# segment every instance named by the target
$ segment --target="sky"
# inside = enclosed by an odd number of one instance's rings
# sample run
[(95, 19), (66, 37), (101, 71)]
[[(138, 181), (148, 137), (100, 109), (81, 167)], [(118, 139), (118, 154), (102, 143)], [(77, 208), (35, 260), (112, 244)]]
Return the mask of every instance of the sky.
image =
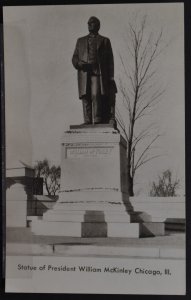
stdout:
[[(162, 136), (155, 145), (162, 156), (151, 161), (140, 169), (136, 177), (135, 190), (137, 194), (148, 193), (149, 184), (165, 169), (170, 168), (181, 180), (181, 189), (184, 189), (185, 158), (184, 151), (185, 144), (184, 123), (184, 12), (182, 3), (155, 3), (153, 4), (127, 4), (95, 5), (45, 6), (32, 6), (4, 7), (4, 39), (5, 61), (5, 81), (7, 166), (12, 167), (16, 166), (20, 160), (31, 165), (38, 160), (48, 158), (52, 164), (60, 164), (62, 135), (72, 124), (79, 124), (83, 122), (82, 107), (81, 102), (78, 98), (77, 81), (76, 71), (73, 67), (71, 61), (77, 38), (88, 34), (87, 23), (90, 16), (95, 15), (100, 19), (101, 23), (100, 35), (109, 37), (113, 48), (115, 67), (115, 79), (118, 86), (119, 78), (123, 75), (120, 63), (119, 54), (125, 55), (125, 47), (124, 38), (129, 21), (136, 15), (140, 16), (147, 15), (147, 29), (158, 33), (163, 28), (163, 42), (169, 44), (161, 56), (157, 68), (159, 84), (165, 87), (165, 93), (160, 103), (147, 121), (155, 121)], [(117, 98), (117, 106), (124, 115), (124, 110), (119, 92)], [(140, 126), (146, 126), (143, 122)]]

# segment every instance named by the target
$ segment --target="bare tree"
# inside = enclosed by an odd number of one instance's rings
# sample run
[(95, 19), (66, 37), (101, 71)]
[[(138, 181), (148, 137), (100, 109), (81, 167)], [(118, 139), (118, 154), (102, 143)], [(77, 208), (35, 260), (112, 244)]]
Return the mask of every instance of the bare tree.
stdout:
[(162, 176), (158, 176), (158, 182), (152, 182), (152, 187), (150, 192), (150, 196), (163, 197), (169, 197), (176, 196), (176, 191), (180, 184), (180, 180), (176, 179), (178, 178), (173, 179), (172, 172), (170, 169), (168, 169), (162, 173)]
[(36, 165), (34, 166), (35, 172), (35, 176), (38, 177), (42, 177), (43, 179), (43, 183), (45, 187), (48, 194), (49, 195), (56, 195), (56, 194), (60, 188), (60, 179), (61, 171), (60, 166), (56, 166), (54, 165), (50, 167), (49, 163), (47, 159), (42, 160), (44, 161), (37, 161)]
[(128, 188), (130, 197), (134, 195), (134, 179), (136, 171), (142, 166), (151, 160), (160, 156), (152, 154), (153, 145), (160, 136), (160, 134), (155, 132), (155, 124), (153, 123), (143, 127), (140, 122), (150, 114), (155, 106), (160, 100), (164, 92), (164, 89), (160, 88), (157, 78), (157, 67), (156, 63), (160, 54), (165, 49), (162, 40), (162, 31), (158, 32), (158, 34), (147, 29), (147, 17), (145, 16), (138, 21), (136, 17), (133, 22), (128, 22), (126, 46), (127, 46), (125, 55), (120, 54), (120, 58), (124, 74), (120, 79), (119, 84), (119, 88), (127, 114), (128, 120), (124, 122), (124, 118), (117, 108), (116, 113), (116, 117), (120, 130), (127, 140), (128, 149), (127, 158), (128, 182)]

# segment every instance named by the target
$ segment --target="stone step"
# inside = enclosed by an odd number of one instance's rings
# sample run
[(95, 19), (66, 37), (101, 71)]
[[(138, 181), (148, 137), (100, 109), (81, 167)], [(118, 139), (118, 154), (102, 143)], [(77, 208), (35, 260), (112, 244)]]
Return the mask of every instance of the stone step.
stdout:
[(34, 234), (41, 235), (69, 236), (74, 237), (139, 237), (139, 232), (140, 232), (138, 223), (129, 223), (125, 222), (121, 223), (107, 222), (83, 222), (75, 221), (77, 222), (64, 221), (66, 222), (60, 221), (56, 221), (58, 222), (52, 221), (53, 222), (42, 220), (35, 220), (32, 224), (31, 230)]
[(114, 210), (108, 209), (108, 205), (107, 207), (107, 211), (106, 208), (104, 211), (100, 209), (98, 210), (69, 210), (65, 208), (59, 209), (55, 209), (47, 211), (43, 216), (43, 219), (49, 221), (74, 221), (84, 222), (88, 220), (90, 221), (99, 222), (104, 222), (102, 221), (111, 222), (131, 222), (135, 223), (152, 222), (163, 222), (165, 221), (163, 217), (157, 216), (152, 216), (146, 213), (142, 212), (134, 212), (130, 210), (126, 211), (125, 206), (121, 209), (120, 210), (112, 209)]
[(125, 212), (117, 213), (113, 212), (93, 211), (84, 211), (64, 212), (61, 214), (53, 211), (49, 211), (51, 212), (44, 214), (43, 219), (43, 220), (50, 221), (61, 221), (82, 222), (98, 222), (96, 223), (105, 222), (120, 222), (118, 223), (125, 222), (131, 222), (131, 216), (124, 211)]
[(70, 222), (72, 221), (59, 221), (33, 220), (31, 228), (32, 232), (37, 235), (50, 235), (72, 237), (133, 237), (137, 238), (142, 236), (160, 236), (164, 235), (165, 230), (164, 223), (156, 222), (132, 223), (128, 222), (115, 222), (111, 221), (103, 222), (88, 221), (82, 222), (76, 221)]

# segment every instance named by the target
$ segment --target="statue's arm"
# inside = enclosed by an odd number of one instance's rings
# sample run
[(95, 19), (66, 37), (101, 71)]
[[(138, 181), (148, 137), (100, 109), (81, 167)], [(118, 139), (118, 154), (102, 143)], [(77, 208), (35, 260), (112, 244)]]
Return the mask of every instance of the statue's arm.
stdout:
[(72, 59), (72, 63), (75, 69), (76, 68), (78, 71), (79, 67), (79, 42), (78, 39), (76, 45)]

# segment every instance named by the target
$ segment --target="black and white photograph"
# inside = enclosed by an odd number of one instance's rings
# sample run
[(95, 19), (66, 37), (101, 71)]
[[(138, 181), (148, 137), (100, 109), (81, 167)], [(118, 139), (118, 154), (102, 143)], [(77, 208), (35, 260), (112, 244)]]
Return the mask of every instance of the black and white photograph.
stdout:
[(159, 3), (129, 4), (119, 4), (3, 6), (5, 107), (6, 183), (6, 241), (5, 286), (6, 292), (31, 293), (119, 294), (186, 295), (185, 216), (185, 104), (184, 51), (184, 3)]

